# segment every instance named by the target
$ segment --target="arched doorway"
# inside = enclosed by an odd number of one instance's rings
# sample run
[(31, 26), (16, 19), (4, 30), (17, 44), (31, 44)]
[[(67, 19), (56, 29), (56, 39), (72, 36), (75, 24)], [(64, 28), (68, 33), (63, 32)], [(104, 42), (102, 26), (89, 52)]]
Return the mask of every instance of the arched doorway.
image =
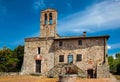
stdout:
[(41, 66), (42, 56), (38, 55), (37, 55), (34, 57), (35, 61), (35, 72), (37, 73), (41, 73)]

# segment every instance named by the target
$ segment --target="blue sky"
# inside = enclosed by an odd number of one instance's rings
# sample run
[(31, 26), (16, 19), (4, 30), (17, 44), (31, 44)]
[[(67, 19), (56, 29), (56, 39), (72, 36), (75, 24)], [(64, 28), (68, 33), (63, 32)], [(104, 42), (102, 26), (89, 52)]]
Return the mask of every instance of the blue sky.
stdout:
[(108, 41), (108, 52), (110, 55), (114, 55), (116, 52), (120, 52), (120, 40), (119, 36), (120, 32), (120, 0), (0, 0), (0, 48), (3, 48), (1, 47), (6, 46), (13, 49), (14, 48), (18, 45), (20, 44), (24, 44), (24, 38), (29, 37), (35, 37), (40, 35), (40, 11), (47, 8), (55, 8), (58, 12), (58, 17), (57, 32), (62, 36), (75, 36), (82, 35), (83, 31), (85, 31), (87, 32), (87, 36), (106, 35), (106, 34), (110, 35), (110, 37)]

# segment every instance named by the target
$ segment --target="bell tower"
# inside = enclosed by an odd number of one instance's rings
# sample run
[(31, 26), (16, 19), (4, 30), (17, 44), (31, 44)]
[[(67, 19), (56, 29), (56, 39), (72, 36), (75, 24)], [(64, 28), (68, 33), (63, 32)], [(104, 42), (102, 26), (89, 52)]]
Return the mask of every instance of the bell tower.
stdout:
[(40, 25), (41, 23), (40, 28), (40, 37), (55, 37), (56, 35), (56, 31), (57, 17), (57, 11), (53, 9), (45, 9), (47, 10), (44, 10), (41, 12)]

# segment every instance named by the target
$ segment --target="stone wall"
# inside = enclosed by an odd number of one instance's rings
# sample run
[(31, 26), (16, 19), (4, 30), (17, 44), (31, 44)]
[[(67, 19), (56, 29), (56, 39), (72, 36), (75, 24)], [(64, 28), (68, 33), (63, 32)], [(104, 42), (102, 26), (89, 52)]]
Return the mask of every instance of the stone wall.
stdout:
[(102, 77), (106, 78), (110, 77), (109, 68), (110, 67), (106, 64), (100, 64), (102, 65), (98, 65), (97, 68), (97, 78), (104, 78)]
[[(53, 46), (54, 48), (53, 44), (53, 40), (49, 40), (45, 39), (46, 40), (37, 41), (33, 41), (31, 42), (30, 40), (30, 43), (28, 39), (26, 43), (25, 41), (25, 49), (24, 56), (24, 60), (22, 68), (22, 74), (26, 74), (35, 73), (36, 65), (35, 63), (36, 59), (35, 61), (35, 56), (40, 55), (42, 57), (41, 62), (41, 73), (44, 75), (46, 75), (47, 71), (49, 71), (54, 65), (54, 59)], [(38, 48), (39, 46), (41, 50), (40, 49), (40, 54), (38, 54)]]
[[(64, 55), (64, 62), (61, 63), (67, 63), (68, 61), (68, 55), (72, 54), (73, 56), (73, 64), (74, 64), (84, 71), (86, 74), (87, 76), (87, 69), (91, 69), (95, 70), (97, 68), (95, 67), (103, 63), (106, 49), (105, 48), (105, 39), (103, 38), (95, 38), (93, 39), (82, 39), (82, 45), (78, 45), (78, 40), (80, 39), (75, 40), (77, 39), (73, 40), (75, 39), (70, 40), (72, 39), (68, 40), (60, 40), (63, 42), (63, 46), (59, 46), (60, 39), (59, 41), (55, 41), (55, 65), (59, 64), (60, 63), (62, 62), (59, 62), (59, 55)], [(76, 61), (77, 54), (82, 54), (82, 61)], [(109, 69), (105, 67), (107, 66), (102, 67), (107, 69)], [(101, 73), (104, 73), (102, 70)], [(105, 71), (107, 72), (106, 74), (109, 72)]]
[[(86, 39), (82, 39), (82, 45), (78, 45), (78, 41), (81, 39), (59, 40), (55, 40), (55, 41), (51, 38), (45, 38), (40, 40), (40, 38), (38, 39), (27, 39), (25, 44), (25, 48), (24, 61), (22, 71), (23, 74), (27, 74), (34, 73), (35, 71), (36, 64), (35, 63), (36, 60), (34, 59), (36, 55), (40, 55), (42, 57), (41, 62), (41, 74), (44, 75), (48, 75), (49, 71), (56, 68), (53, 68), (57, 65), (61, 64), (65, 64), (68, 63), (68, 55), (72, 54), (73, 56), (73, 64), (80, 68), (86, 75), (87, 77), (87, 71), (88, 69), (92, 69), (95, 70), (97, 66), (97, 71), (98, 77), (109, 77), (105, 74), (108, 74), (108, 64), (106, 60), (105, 64), (107, 65), (102, 65), (105, 57), (106, 57), (105, 55), (106, 53), (105, 52), (106, 50), (104, 44), (105, 46), (105, 39), (103, 38)], [(82, 61), (76, 61), (77, 54), (82, 54)], [(64, 55), (64, 62), (59, 62), (59, 55)], [(39, 47), (41, 48), (41, 52), (40, 54), (36, 53), (38, 52), (37, 49)], [(63, 42), (63, 46), (59, 46), (59, 42), (61, 41)], [(102, 75), (103, 73), (104, 75), (104, 76)], [(107, 61), (107, 58), (106, 59)]]
[(0, 72), (0, 76), (14, 76), (19, 75), (19, 72)]
[[(23, 74), (27, 74), (34, 73), (36, 68), (35, 60), (35, 56), (40, 55), (42, 57), (41, 62), (41, 72), (43, 75), (47, 75), (49, 70), (51, 70), (55, 65), (60, 64), (62, 64), (59, 61), (59, 55), (64, 55), (64, 62), (61, 62), (63, 63), (68, 63), (68, 55), (72, 54), (73, 56), (73, 64), (75, 65), (85, 72), (87, 77), (87, 71), (88, 69), (92, 69), (95, 70), (97, 65), (97, 71), (98, 77), (107, 77), (108, 71), (108, 67), (107, 58), (105, 64), (107, 65), (102, 65), (104, 60), (105, 57), (106, 59), (106, 52), (105, 54), (106, 49), (105, 45), (105, 39), (103, 38), (82, 39), (82, 45), (78, 45), (78, 42), (80, 39), (60, 40), (55, 40), (54, 42), (53, 38), (41, 38), (43, 39), (37, 38), (39, 39), (27, 39), (25, 44), (25, 48), (24, 61), (22, 71)], [(82, 61), (76, 61), (77, 54), (82, 54)], [(36, 53), (38, 52), (37, 48), (39, 47), (41, 48), (41, 52), (40, 54)], [(59, 42), (61, 41), (63, 42), (63, 46), (59, 46)], [(102, 75), (103, 73), (104, 75), (104, 76)]]

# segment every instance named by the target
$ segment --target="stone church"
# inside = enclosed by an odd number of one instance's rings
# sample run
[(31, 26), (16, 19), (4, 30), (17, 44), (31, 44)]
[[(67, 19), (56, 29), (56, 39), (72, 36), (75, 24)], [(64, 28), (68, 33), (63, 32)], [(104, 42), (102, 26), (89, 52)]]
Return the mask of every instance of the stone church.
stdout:
[(42, 11), (41, 10), (40, 25), (40, 36), (38, 37), (25, 38), (25, 43), (24, 60), (23, 65), (21, 70), (21, 74), (40, 74), (41, 76), (58, 77), (60, 73), (61, 74), (76, 74), (79, 76), (83, 77), (98, 78), (102, 78), (109, 77), (109, 69), (107, 55), (107, 41), (109, 37), (108, 35), (98, 36), (87, 36), (86, 32), (83, 32), (83, 35), (79, 36), (66, 37), (62, 37), (56, 32), (57, 24), (57, 11), (54, 9), (47, 9)]

